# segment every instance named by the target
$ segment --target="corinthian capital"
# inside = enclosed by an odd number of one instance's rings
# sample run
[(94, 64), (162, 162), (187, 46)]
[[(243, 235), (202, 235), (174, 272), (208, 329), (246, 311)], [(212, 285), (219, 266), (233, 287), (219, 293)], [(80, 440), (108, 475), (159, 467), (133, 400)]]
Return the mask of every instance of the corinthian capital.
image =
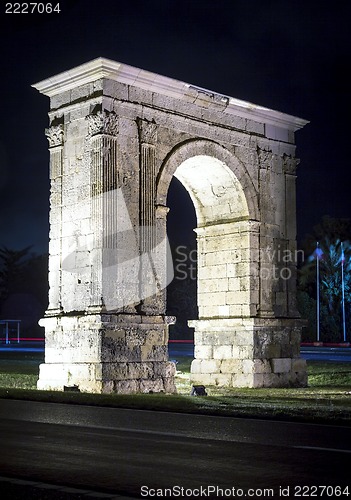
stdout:
[(52, 126), (45, 130), (45, 134), (49, 142), (49, 148), (52, 148), (58, 146), (62, 146), (63, 144), (64, 131), (63, 124), (58, 124), (60, 125)]
[(267, 151), (260, 148), (258, 148), (258, 156), (260, 167), (266, 169), (271, 167), (273, 159), (273, 155), (272, 151)]
[(118, 134), (118, 120), (116, 114), (112, 112), (110, 113), (106, 111), (99, 111), (95, 114), (89, 115), (85, 118), (88, 120), (88, 127), (89, 135), (92, 136), (99, 134), (103, 134), (115, 136)]
[(142, 143), (151, 145), (155, 145), (157, 141), (157, 126), (155, 122), (153, 122), (145, 120), (139, 118), (137, 121), (139, 132), (139, 136), (141, 144)]
[(283, 157), (283, 168), (284, 172), (288, 174), (295, 175), (296, 173), (296, 169), (300, 161), (298, 158), (295, 158), (285, 155)]

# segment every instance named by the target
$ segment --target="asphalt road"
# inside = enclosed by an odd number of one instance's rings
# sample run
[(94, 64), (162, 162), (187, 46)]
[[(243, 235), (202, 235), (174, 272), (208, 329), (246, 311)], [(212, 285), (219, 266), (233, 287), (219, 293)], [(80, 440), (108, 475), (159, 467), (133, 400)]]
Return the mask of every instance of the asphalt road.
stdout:
[[(329, 486), (329, 492), (337, 486), (350, 487), (351, 443), (351, 428), (319, 425), (156, 412), (5, 400), (0, 400), (0, 476), (27, 478), (31, 480), (123, 495), (135, 498), (151, 498), (155, 489), (175, 488), (172, 497), (189, 497), (192, 489), (196, 488), (194, 496), (204, 488), (220, 488), (235, 497), (295, 498), (300, 486), (308, 487)], [(220, 491), (204, 489), (204, 498), (222, 498), (230, 496)], [(184, 496), (177, 495), (182, 487), (188, 490)], [(17, 498), (31, 498), (27, 495)]]
[(351, 362), (351, 348), (345, 347), (340, 348), (338, 347), (301, 347), (301, 357), (309, 360), (331, 361), (336, 362)]

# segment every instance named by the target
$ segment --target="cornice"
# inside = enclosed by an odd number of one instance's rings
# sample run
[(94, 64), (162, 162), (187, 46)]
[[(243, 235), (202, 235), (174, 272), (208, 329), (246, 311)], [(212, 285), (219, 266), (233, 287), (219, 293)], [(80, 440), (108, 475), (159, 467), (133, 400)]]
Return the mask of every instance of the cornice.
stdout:
[(285, 129), (295, 131), (302, 128), (309, 122), (303, 119), (251, 103), (227, 96), (180, 81), (101, 57), (32, 85), (36, 89), (43, 94), (52, 97), (80, 86), (105, 78), (153, 92), (172, 97), (189, 102), (197, 100), (193, 93), (205, 94), (209, 101), (213, 100), (215, 104), (221, 102), (223, 112), (258, 122), (268, 124)]

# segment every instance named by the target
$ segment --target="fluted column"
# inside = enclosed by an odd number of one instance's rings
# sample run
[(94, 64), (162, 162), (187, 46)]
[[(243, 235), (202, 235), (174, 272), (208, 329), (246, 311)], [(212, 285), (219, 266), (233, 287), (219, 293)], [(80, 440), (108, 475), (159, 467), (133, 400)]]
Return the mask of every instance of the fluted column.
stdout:
[(262, 317), (274, 317), (274, 308), (273, 271), (275, 265), (274, 256), (274, 241), (272, 231), (272, 221), (269, 216), (272, 206), (270, 202), (269, 191), (268, 187), (270, 182), (269, 172), (272, 167), (273, 158), (273, 154), (270, 152), (259, 150), (259, 175), (261, 198), (261, 204), (260, 208), (261, 212), (261, 221), (263, 222), (260, 226), (259, 249), (258, 254), (254, 255), (254, 260), (258, 260), (259, 264), (260, 286), (259, 315)]
[(64, 129), (63, 124), (59, 124), (51, 127), (44, 131), (49, 142), (50, 160), (50, 180), (51, 184), (50, 197), (50, 230), (49, 253), (49, 303), (46, 315), (60, 313), (61, 307), (62, 261), (61, 263), (62, 247), (62, 185)]
[(118, 122), (116, 114), (103, 111), (98, 112), (87, 116), (88, 124), (88, 133), (87, 142), (90, 153), (91, 189), (91, 232), (93, 236), (91, 278), (91, 307), (101, 307), (103, 303), (103, 295), (109, 292), (103, 289), (103, 270), (113, 265), (110, 261), (113, 254), (113, 250), (117, 250), (117, 238), (118, 224), (117, 209), (118, 205), (117, 188), (117, 160), (118, 146), (117, 142), (118, 128)]
[(140, 252), (142, 256), (150, 256), (141, 260), (140, 277), (139, 281), (140, 285), (140, 297), (142, 302), (141, 309), (142, 313), (157, 314), (161, 313), (158, 294), (162, 294), (162, 288), (158, 286), (159, 278), (155, 264), (154, 256), (151, 252), (155, 254), (155, 250), (160, 242), (158, 236), (159, 231), (156, 225), (156, 208), (155, 204), (156, 192), (156, 159), (157, 127), (156, 123), (145, 120), (139, 119), (137, 120), (139, 135), (140, 151)]
[(286, 240), (287, 249), (291, 258), (287, 263), (289, 271), (289, 280), (287, 280), (287, 313), (289, 317), (300, 317), (297, 306), (296, 288), (297, 282), (297, 264), (298, 255), (296, 239), (297, 235), (296, 220), (296, 170), (300, 161), (301, 160), (287, 156), (283, 156), (283, 171), (285, 175), (285, 193), (286, 197), (285, 212)]

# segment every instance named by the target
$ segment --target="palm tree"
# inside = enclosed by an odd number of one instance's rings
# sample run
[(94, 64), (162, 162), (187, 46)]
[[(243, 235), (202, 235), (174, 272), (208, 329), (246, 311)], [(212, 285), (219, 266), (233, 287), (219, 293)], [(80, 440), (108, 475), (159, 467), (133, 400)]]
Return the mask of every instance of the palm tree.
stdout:
[[(324, 341), (336, 340), (340, 341), (342, 302), (342, 263), (343, 267), (344, 296), (346, 309), (350, 309), (351, 303), (351, 245), (348, 241), (341, 243), (340, 239), (334, 239), (324, 236), (319, 244), (320, 295), (320, 320), (322, 337)], [(316, 309), (312, 304), (316, 305), (317, 284), (316, 281), (316, 270), (317, 256), (315, 251), (299, 271), (300, 306), (302, 314), (311, 321), (314, 312), (308, 309)], [(342, 260), (342, 255), (344, 255), (343, 263)]]
[[(330, 313), (334, 313), (340, 310), (342, 297), (341, 290), (341, 263), (342, 250), (340, 240), (336, 240), (335, 244), (327, 241), (328, 245), (324, 253), (325, 257), (321, 261), (322, 280), (321, 281), (323, 290), (326, 296)], [(350, 277), (351, 265), (351, 246), (349, 242), (343, 242), (343, 248), (345, 257), (344, 266), (344, 279), (345, 301), (350, 302), (350, 287), (351, 281)]]

